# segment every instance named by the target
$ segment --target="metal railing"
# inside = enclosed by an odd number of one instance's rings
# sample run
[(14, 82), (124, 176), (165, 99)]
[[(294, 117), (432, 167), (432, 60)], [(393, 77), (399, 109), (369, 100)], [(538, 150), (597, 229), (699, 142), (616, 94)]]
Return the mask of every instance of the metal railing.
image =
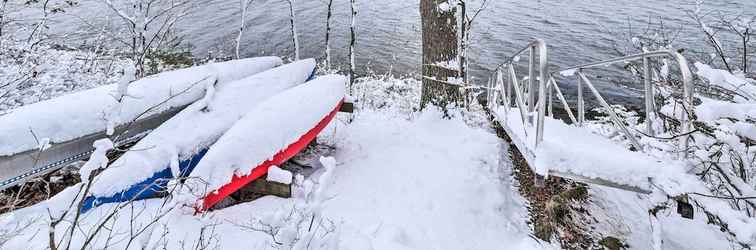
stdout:
[[(683, 107), (680, 111), (678, 119), (681, 123), (680, 139), (681, 153), (680, 157), (686, 157), (689, 140), (689, 133), (692, 128), (692, 124), (691, 120), (693, 107), (693, 91), (692, 74), (688, 65), (687, 59), (678, 52), (668, 51), (664, 50), (637, 54), (566, 68), (561, 71), (563, 75), (570, 75), (569, 73), (574, 72), (578, 78), (578, 118), (577, 122), (578, 126), (582, 126), (585, 119), (585, 103), (583, 93), (583, 85), (587, 86), (603, 108), (607, 110), (612, 121), (619, 129), (631, 142), (636, 149), (642, 151), (643, 149), (636, 138), (623, 123), (618, 116), (585, 74), (584, 70), (604, 67), (618, 63), (626, 63), (634, 61), (642, 60), (644, 92), (644, 102), (646, 117), (646, 136), (655, 136), (657, 131), (654, 131), (654, 122), (657, 117), (654, 98), (655, 94), (651, 72), (650, 59), (655, 58), (666, 57), (675, 60), (678, 64), (681, 76), (681, 80), (683, 85)], [(556, 84), (553, 84), (557, 89)]]
[[(587, 87), (602, 107), (606, 109), (612, 122), (637, 150), (644, 151), (636, 137), (619, 117), (584, 72), (585, 70), (608, 66), (614, 64), (642, 60), (643, 64), (644, 100), (646, 118), (646, 130), (647, 136), (655, 136), (654, 123), (657, 117), (654, 98), (655, 96), (651, 73), (650, 59), (663, 57), (672, 58), (678, 63), (682, 78), (684, 101), (678, 118), (681, 122), (680, 139), (680, 157), (686, 157), (689, 138), (689, 133), (692, 128), (693, 92), (692, 75), (686, 59), (679, 53), (671, 51), (655, 51), (626, 56), (567, 68), (560, 71), (561, 75), (570, 76), (578, 75), (577, 117), (573, 112), (561, 91), (554, 76), (548, 73), (548, 53), (546, 44), (543, 40), (537, 39), (528, 44), (525, 48), (521, 49), (496, 68), (489, 79), (487, 95), (489, 106), (493, 111), (495, 105), (505, 105), (509, 108), (513, 105), (519, 109), (519, 114), (525, 130), (525, 136), (530, 137), (527, 133), (527, 128), (536, 127), (534, 144), (536, 148), (542, 143), (544, 135), (544, 117), (553, 115), (554, 91), (572, 123), (582, 127), (585, 121), (584, 85)], [(517, 76), (514, 65), (525, 51), (529, 51), (528, 78), (520, 80)], [(535, 53), (539, 53), (539, 75), (537, 80), (535, 74), (536, 66)], [(519, 84), (527, 80), (528, 85)], [(537, 117), (534, 125), (534, 117)]]
[[(513, 91), (515, 95), (515, 104), (519, 111), (523, 123), (523, 127), (536, 127), (535, 143), (536, 147), (543, 141), (543, 136), (545, 117), (545, 112), (537, 112), (545, 109), (546, 102), (542, 101), (546, 99), (548, 68), (548, 50), (545, 42), (540, 39), (535, 39), (526, 46), (515, 53), (495, 69), (488, 86), (488, 95), (489, 105), (497, 103), (499, 97), (503, 98), (506, 105), (511, 106)], [(529, 52), (529, 56), (527, 85), (521, 85), (516, 73), (514, 65), (527, 50)], [(502, 69), (506, 68), (506, 88), (504, 84)], [(536, 77), (536, 64), (538, 64), (539, 77)], [(536, 54), (538, 54), (538, 62), (536, 62)]]

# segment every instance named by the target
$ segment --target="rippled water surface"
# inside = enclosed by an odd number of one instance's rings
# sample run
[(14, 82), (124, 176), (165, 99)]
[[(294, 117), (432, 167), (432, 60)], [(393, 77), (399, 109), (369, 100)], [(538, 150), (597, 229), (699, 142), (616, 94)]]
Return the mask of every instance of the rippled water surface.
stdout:
[[(663, 17), (666, 26), (676, 29), (683, 26), (678, 41), (679, 47), (702, 43), (702, 37), (684, 11), (694, 9), (690, 0), (489, 0), (489, 6), (481, 14), (474, 24), (473, 47), (470, 60), (474, 76), (481, 81), (485, 73), (528, 42), (533, 37), (545, 39), (549, 44), (551, 65), (553, 69), (616, 56), (613, 46), (615, 42), (624, 42), (617, 35), (626, 34), (628, 29), (638, 32), (645, 27), (649, 19), (657, 21)], [(392, 71), (397, 74), (416, 73), (419, 68), (421, 45), (420, 20), (418, 6), (419, 0), (358, 0), (358, 22), (357, 61), (361, 69), (371, 69), (378, 72)], [(229, 54), (239, 25), (239, 0), (197, 0), (195, 10), (186, 18), (181, 26), (181, 32), (194, 47), (194, 55), (202, 55), (208, 52)], [(292, 45), (288, 25), (288, 12), (286, 0), (256, 0), (248, 15), (248, 29), (244, 36), (243, 51), (244, 56), (269, 55), (291, 55)], [(296, 8), (303, 56), (323, 58), (324, 51), (326, 0), (298, 0)], [(336, 61), (345, 62), (349, 23), (349, 0), (334, 0), (334, 56)], [(706, 2), (705, 9), (727, 12), (737, 12), (756, 13), (756, 0), (716, 0)], [(87, 0), (82, 3), (80, 13), (85, 11), (101, 15), (108, 12), (98, 1)], [(605, 81), (597, 83), (616, 98), (633, 96), (632, 91), (620, 88), (608, 88), (609, 84)], [(631, 82), (622, 85), (633, 87)]]

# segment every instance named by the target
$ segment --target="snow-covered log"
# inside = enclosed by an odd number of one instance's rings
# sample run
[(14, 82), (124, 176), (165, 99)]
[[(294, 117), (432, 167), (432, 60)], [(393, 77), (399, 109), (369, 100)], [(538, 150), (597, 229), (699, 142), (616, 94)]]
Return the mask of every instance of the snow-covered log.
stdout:
[(134, 146), (134, 151), (127, 152), (96, 178), (91, 189), (91, 194), (96, 197), (89, 198), (85, 205), (87, 209), (105, 202), (122, 202), (132, 199), (154, 197), (155, 193), (164, 189), (168, 179), (179, 176), (184, 176), (190, 172), (205, 153), (207, 148), (219, 138), (243, 116), (257, 105), (272, 96), (303, 83), (313, 75), (316, 65), (315, 59), (307, 59), (278, 67), (219, 87), (211, 100), (192, 104), (156, 129)]
[(337, 75), (320, 76), (311, 82), (291, 89), (269, 99), (252, 110), (226, 133), (212, 146), (205, 157), (190, 175), (192, 190), (208, 190), (202, 204), (198, 204), (200, 210), (205, 210), (248, 183), (264, 175), (271, 166), (281, 164), (303, 149), (334, 117), (344, 99), (347, 78)]

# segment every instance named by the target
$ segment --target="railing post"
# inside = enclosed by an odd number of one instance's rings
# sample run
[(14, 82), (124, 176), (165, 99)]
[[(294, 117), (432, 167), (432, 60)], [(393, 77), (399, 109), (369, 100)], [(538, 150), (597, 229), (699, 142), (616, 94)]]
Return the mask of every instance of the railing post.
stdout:
[(687, 59), (678, 52), (672, 52), (680, 65), (680, 69), (683, 80), (684, 100), (682, 114), (683, 112), (681, 133), (685, 135), (680, 138), (680, 143), (682, 148), (680, 157), (683, 159), (687, 158), (688, 154), (689, 134), (692, 130), (692, 123), (691, 118), (694, 111), (693, 98), (694, 87), (692, 81), (692, 74), (688, 66)]
[[(512, 95), (513, 87), (511, 74), (507, 73), (506, 72), (507, 82), (506, 90), (507, 104), (507, 108), (508, 108), (512, 107), (513, 103)], [(507, 65), (507, 70), (509, 69), (509, 65)]]
[(553, 90), (554, 92), (553, 87), (550, 86), (552, 85), (547, 85), (548, 106), (547, 110), (547, 114), (549, 117), (553, 117)]
[(654, 91), (651, 80), (650, 66), (648, 57), (643, 57), (643, 74), (645, 90), (645, 101), (646, 123), (647, 127), (646, 130), (647, 134), (651, 136), (655, 136), (654, 125), (653, 123), (656, 117), (654, 105), (656, 104), (654, 100), (655, 96)]
[(548, 53), (547, 48), (545, 42), (538, 40), (537, 47), (538, 45), (539, 61), (539, 72), (540, 74), (539, 79), (539, 88), (538, 92), (539, 96), (539, 105), (537, 115), (537, 123), (536, 142), (535, 144), (537, 149), (539, 144), (543, 141), (544, 133), (545, 114), (547, 113), (546, 106), (547, 102), (546, 97), (546, 90), (548, 71)]
[(531, 126), (533, 125), (533, 121), (531, 113), (535, 111), (535, 100), (536, 102), (535, 92), (537, 87), (536, 82), (535, 70), (536, 66), (535, 56), (536, 48), (535, 46), (531, 46), (529, 52), (529, 70), (528, 75), (529, 77), (527, 106), (528, 114), (529, 119), (528, 120)]
[[(583, 92), (583, 81), (581, 77), (578, 77), (578, 89), (577, 87), (578, 95), (577, 105), (578, 119), (578, 126), (582, 128), (585, 118), (585, 112)], [(578, 69), (578, 73), (582, 73), (582, 69)]]
[(488, 77), (488, 83), (486, 86), (486, 103), (490, 109), (494, 107), (493, 102), (493, 89), (494, 75), (492, 75)]
[[(499, 97), (496, 99), (505, 99), (501, 102), (506, 103), (509, 101), (506, 99), (505, 90), (506, 92), (505, 88), (501, 70), (499, 68), (496, 72), (496, 81), (495, 85), (497, 89)], [(498, 106), (499, 102), (497, 102)]]

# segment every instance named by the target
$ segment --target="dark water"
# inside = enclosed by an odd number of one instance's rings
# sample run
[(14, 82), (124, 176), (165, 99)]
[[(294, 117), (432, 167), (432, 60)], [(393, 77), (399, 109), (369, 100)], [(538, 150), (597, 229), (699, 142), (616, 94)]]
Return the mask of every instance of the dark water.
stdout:
[[(489, 4), (473, 25), (472, 49), (470, 59), (472, 74), (479, 81), (484, 81), (488, 71), (494, 67), (534, 37), (545, 39), (549, 45), (552, 70), (616, 56), (614, 44), (626, 45), (628, 29), (640, 33), (650, 20), (657, 22), (662, 19), (669, 29), (683, 29), (675, 47), (688, 47), (702, 44), (703, 38), (684, 11), (695, 8), (690, 0), (539, 0), (489, 0)], [(382, 73), (391, 70), (394, 74), (418, 73), (421, 56), (421, 33), (418, 6), (419, 0), (358, 0), (358, 19), (357, 62), (360, 67)], [(235, 0), (217, 0), (198, 3), (200, 9), (212, 9), (214, 12), (201, 12), (191, 17), (193, 21), (185, 28), (190, 39), (196, 46), (196, 52), (203, 53), (210, 51), (228, 51), (238, 25), (239, 3)], [(288, 27), (286, 3), (281, 1), (268, 1), (253, 7), (248, 20), (249, 32), (245, 34), (244, 54), (248, 56), (287, 52), (292, 50)], [(297, 7), (298, 21), (304, 56), (323, 58), (324, 46), (326, 5), (324, 0), (300, 0)], [(346, 62), (349, 21), (349, 5), (347, 0), (334, 0), (334, 56), (336, 61)], [(637, 84), (625, 80), (611, 81), (625, 77), (614, 71), (606, 74), (611, 77), (595, 82), (605, 94), (611, 97), (614, 101), (635, 103), (634, 98), (637, 94)], [(726, 12), (756, 14), (756, 0), (719, 0), (709, 1), (704, 5), (705, 9)], [(568, 95), (575, 93), (568, 80), (562, 83)], [(478, 1), (471, 4), (473, 9), (478, 6)], [(619, 88), (610, 82), (619, 82)]]
[[(613, 43), (626, 44), (629, 27), (635, 32), (640, 32), (650, 20), (657, 22), (662, 18), (666, 26), (675, 29), (682, 28), (675, 47), (695, 47), (703, 44), (703, 38), (684, 11), (694, 9), (693, 0), (489, 0), (489, 5), (474, 23), (470, 61), (472, 74), (477, 81), (484, 81), (485, 73), (535, 37), (545, 39), (549, 45), (552, 70), (564, 67), (616, 56)], [(358, 0), (357, 64), (361, 72), (374, 71), (380, 73), (390, 71), (399, 75), (416, 73), (419, 69), (421, 46), (421, 34), (418, 0)], [(194, 11), (185, 19), (180, 28), (188, 43), (192, 44), (194, 53), (199, 56), (209, 53), (231, 55), (240, 20), (239, 0), (196, 0)], [(288, 6), (285, 0), (256, 0), (248, 14), (247, 23), (248, 27), (243, 39), (242, 55), (247, 56), (270, 55), (293, 56), (288, 17)], [(326, 0), (298, 0), (296, 8), (303, 57), (324, 58)], [(336, 62), (346, 62), (349, 25), (349, 0), (334, 0), (333, 37), (333, 57)], [(706, 10), (736, 13), (756, 14), (756, 0), (709, 0), (704, 6)], [(619, 80), (621, 88), (615, 88), (611, 81), (605, 79), (596, 83), (604, 92), (615, 100), (633, 98), (637, 84)], [(109, 12), (98, 1), (86, 0), (76, 12), (99, 16), (105, 15)], [(559, 83), (570, 93), (571, 85), (567, 82)], [(60, 23), (68, 27), (75, 27), (69, 20)], [(616, 79), (622, 78), (615, 72), (608, 72)], [(476, 8), (480, 0), (471, 3), (471, 8)]]

